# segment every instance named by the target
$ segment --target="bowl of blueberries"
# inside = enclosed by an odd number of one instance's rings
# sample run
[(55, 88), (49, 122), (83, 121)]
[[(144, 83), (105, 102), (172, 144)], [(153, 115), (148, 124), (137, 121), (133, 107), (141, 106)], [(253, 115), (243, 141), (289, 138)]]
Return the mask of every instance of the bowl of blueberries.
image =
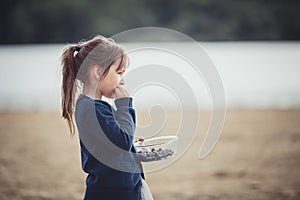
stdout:
[(176, 151), (176, 145), (178, 138), (177, 136), (160, 136), (158, 137), (149, 138), (147, 139), (141, 138), (137, 141), (134, 144), (137, 154), (139, 160), (143, 162), (148, 162), (157, 161), (173, 157), (175, 155)]

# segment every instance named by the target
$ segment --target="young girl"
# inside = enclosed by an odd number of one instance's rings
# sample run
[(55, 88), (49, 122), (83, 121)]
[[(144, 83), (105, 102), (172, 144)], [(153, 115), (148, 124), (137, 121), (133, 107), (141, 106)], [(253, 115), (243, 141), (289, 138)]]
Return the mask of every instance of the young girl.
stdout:
[[(123, 75), (128, 64), (128, 58), (123, 49), (111, 39), (100, 36), (96, 36), (90, 40), (74, 45), (69, 45), (65, 48), (61, 57), (62, 65), (62, 117), (67, 121), (71, 136), (74, 136), (75, 130), (75, 125), (73, 119), (73, 114), (75, 114), (76, 125), (79, 135), (81, 151), (82, 168), (88, 175), (86, 179), (86, 189), (84, 199), (89, 200), (109, 199), (116, 200), (130, 200), (153, 199), (151, 193), (144, 180), (144, 176), (141, 165), (136, 156), (136, 152), (133, 144), (135, 128), (135, 111), (132, 106), (132, 99), (124, 88), (124, 84)], [(106, 102), (102, 100), (102, 97), (114, 99), (116, 109)], [(78, 83), (82, 85), (82, 90), (75, 103)]]

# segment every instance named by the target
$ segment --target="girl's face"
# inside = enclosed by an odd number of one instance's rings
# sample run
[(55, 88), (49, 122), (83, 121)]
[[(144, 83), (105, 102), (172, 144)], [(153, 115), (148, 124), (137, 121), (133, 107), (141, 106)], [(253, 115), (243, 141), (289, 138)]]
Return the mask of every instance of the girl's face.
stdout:
[(125, 83), (123, 79), (123, 75), (125, 71), (125, 67), (122, 68), (118, 70), (120, 62), (121, 62), (121, 58), (120, 58), (116, 60), (111, 66), (108, 73), (105, 78), (101, 79), (100, 80), (98, 85), (99, 91), (101, 94), (107, 98), (113, 98), (114, 95), (113, 94), (116, 87), (116, 86), (120, 85), (124, 85)]

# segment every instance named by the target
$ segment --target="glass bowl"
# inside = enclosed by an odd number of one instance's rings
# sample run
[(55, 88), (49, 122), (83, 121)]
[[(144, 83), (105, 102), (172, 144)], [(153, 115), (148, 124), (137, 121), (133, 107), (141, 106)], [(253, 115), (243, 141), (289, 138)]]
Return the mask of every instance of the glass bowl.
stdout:
[(176, 146), (178, 138), (177, 136), (158, 136), (160, 137), (155, 137), (147, 139), (141, 139), (138, 141), (134, 143), (135, 148), (137, 153), (137, 155), (140, 161), (145, 162), (157, 161), (173, 157), (176, 153)]

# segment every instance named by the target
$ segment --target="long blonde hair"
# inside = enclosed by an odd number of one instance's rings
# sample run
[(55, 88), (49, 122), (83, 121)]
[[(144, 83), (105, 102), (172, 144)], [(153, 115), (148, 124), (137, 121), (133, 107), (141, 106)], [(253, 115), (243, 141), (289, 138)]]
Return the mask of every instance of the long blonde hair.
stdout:
[(100, 35), (98, 35), (87, 41), (82, 41), (77, 44), (73, 45), (70, 44), (65, 47), (61, 56), (62, 74), (61, 98), (62, 108), (62, 116), (67, 122), (71, 137), (73, 137), (75, 133), (75, 127), (73, 117), (75, 100), (75, 96), (78, 86), (76, 79), (83, 83), (86, 81), (88, 72), (90, 67), (94, 65), (98, 65), (104, 69), (103, 78), (108, 74), (111, 64), (117, 59), (121, 57), (121, 62), (119, 68), (120, 69), (128, 64), (129, 60), (123, 49), (111, 39)]

